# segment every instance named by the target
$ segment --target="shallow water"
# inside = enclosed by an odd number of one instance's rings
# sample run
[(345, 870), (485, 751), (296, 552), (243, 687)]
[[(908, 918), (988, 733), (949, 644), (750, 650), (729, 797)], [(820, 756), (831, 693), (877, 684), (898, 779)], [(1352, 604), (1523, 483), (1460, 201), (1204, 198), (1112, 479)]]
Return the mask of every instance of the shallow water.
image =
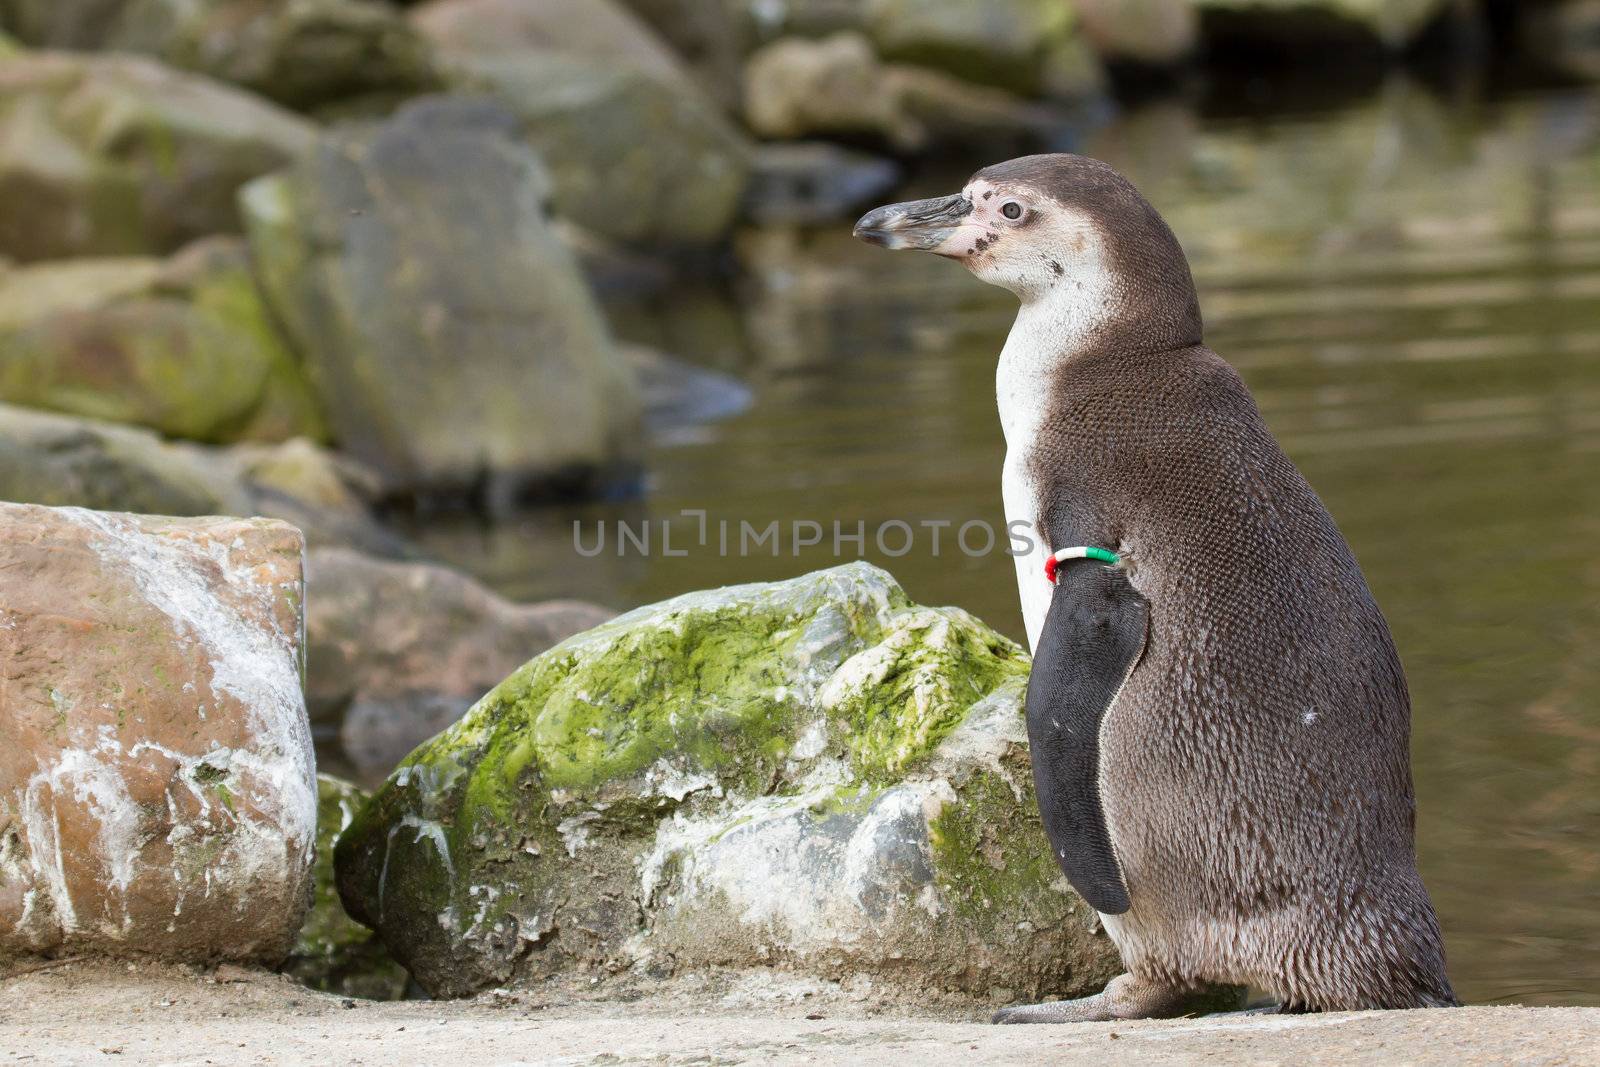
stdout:
[[(1078, 146), (1123, 168), (1165, 213), (1192, 256), (1211, 345), (1245, 374), (1274, 430), (1343, 526), (1392, 625), (1412, 684), (1421, 863), (1445, 927), (1452, 974), (1465, 1000), (1600, 1005), (1600, 361), (1600, 94), (1590, 89), (1452, 104), (1398, 82), (1369, 102), (1332, 113), (1264, 121), (1201, 121), (1180, 107), (1148, 107), (1110, 124)], [(745, 271), (738, 285), (688, 288), (647, 305), (615, 309), (619, 332), (742, 375), (755, 389), (753, 406), (732, 420), (668, 434), (651, 450), (648, 495), (635, 502), (548, 510), (497, 525), (433, 521), (418, 534), (425, 546), (518, 597), (577, 595), (623, 607), (710, 585), (783, 577), (835, 562), (829, 541), (791, 554), (791, 522), (867, 524), (867, 557), (890, 568), (917, 600), (961, 605), (1020, 638), (1012, 564), (1003, 554), (969, 557), (949, 545), (955, 528), (973, 518), (1001, 526), (998, 484), (1002, 445), (993, 405), (993, 366), (1015, 306), (950, 263), (863, 247), (844, 228), (748, 233), (739, 244)], [(670, 520), (675, 557), (633, 553), (585, 559), (574, 551), (572, 521), (582, 519), (590, 546), (599, 520)], [(782, 555), (725, 556), (696, 546), (696, 507), (737, 524), (783, 524)], [(917, 528), (915, 549), (895, 559), (873, 550), (872, 530), (892, 519)], [(905, 196), (954, 190), (982, 158), (917, 178)], [(950, 521), (936, 558), (923, 522)]]

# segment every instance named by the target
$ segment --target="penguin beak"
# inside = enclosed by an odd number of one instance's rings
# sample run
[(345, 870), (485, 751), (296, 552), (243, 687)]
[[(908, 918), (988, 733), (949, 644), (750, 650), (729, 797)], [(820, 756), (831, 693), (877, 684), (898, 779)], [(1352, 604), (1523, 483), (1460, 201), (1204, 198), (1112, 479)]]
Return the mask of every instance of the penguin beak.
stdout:
[(855, 225), (852, 235), (865, 241), (891, 249), (937, 250), (956, 230), (973, 208), (972, 202), (963, 193), (950, 196), (893, 204), (877, 208), (864, 215)]

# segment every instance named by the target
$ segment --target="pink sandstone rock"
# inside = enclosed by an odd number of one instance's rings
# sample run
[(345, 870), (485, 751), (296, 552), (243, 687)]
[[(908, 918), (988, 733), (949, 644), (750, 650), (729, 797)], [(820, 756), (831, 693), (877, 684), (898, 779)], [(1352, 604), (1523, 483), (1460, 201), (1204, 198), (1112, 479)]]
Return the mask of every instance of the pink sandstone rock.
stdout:
[(302, 690), (302, 537), (294, 527), (274, 520), (217, 518), (174, 519), (0, 503), (0, 952), (141, 951), (179, 959), (275, 960), (288, 951), (307, 904), (318, 807), (313, 758)]

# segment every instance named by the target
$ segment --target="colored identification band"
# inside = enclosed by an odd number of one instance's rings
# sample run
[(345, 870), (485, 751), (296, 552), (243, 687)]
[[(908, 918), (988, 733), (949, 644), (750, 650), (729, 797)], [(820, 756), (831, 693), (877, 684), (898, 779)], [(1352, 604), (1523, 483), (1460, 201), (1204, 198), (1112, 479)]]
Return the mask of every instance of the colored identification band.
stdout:
[(1061, 562), (1072, 559), (1092, 559), (1110, 564), (1119, 563), (1119, 556), (1108, 550), (1091, 546), (1077, 546), (1060, 549), (1046, 559), (1044, 569), (1047, 580), (1054, 584), (1056, 580), (1058, 567)]

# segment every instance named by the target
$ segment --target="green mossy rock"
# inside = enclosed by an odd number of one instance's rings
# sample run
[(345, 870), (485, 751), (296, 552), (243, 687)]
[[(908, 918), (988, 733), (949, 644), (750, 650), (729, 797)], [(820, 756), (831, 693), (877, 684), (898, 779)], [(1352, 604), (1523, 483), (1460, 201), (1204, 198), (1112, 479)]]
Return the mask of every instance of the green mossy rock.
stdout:
[(315, 130), (304, 120), (241, 91), (134, 56), (25, 53), (0, 63), (0, 205), (0, 254), (22, 261), (77, 255), (160, 254), (201, 236), (240, 230), (235, 191), (248, 180), (278, 168), (311, 146)]
[(168, 261), (137, 257), (62, 261), (0, 271), (0, 399), (22, 405), (149, 427), (171, 437), (217, 443), (245, 440), (279, 441), (299, 436), (325, 441), (326, 431), (298, 362), (275, 332), (257, 293), (242, 240), (220, 236), (197, 243)]
[(993, 988), (1028, 996), (1090, 992), (1115, 971), (1116, 953), (1054, 866), (1034, 807), (1021, 704), (1029, 663), (1018, 647), (958, 609), (917, 607), (884, 571), (853, 563), (787, 581), (694, 593), (635, 611), (557, 645), (510, 676), (450, 729), (417, 750), (376, 794), (342, 837), (335, 860), (340, 893), (351, 915), (372, 926), (430, 993), (449, 996), (561, 974), (629, 971), (663, 977), (684, 969), (772, 967), (827, 980), (867, 975), (888, 988), (952, 991), (986, 1003)]
[(552, 486), (585, 488), (628, 468), (635, 458), (640, 402), (636, 383), (613, 343), (574, 257), (555, 233), (546, 214), (547, 178), (535, 154), (516, 138), (516, 120), (497, 104), (479, 99), (433, 97), (410, 103), (384, 124), (330, 133), (296, 168), (249, 185), (242, 196), (258, 279), (270, 305), (302, 358), (340, 447), (378, 470), (395, 493), (483, 494), (492, 505)]
[(1075, 20), (1073, 4), (1056, 0), (987, 0), (978, 4), (968, 0), (866, 0), (864, 28), (884, 58), (932, 68), (972, 82), (996, 86), (1029, 96), (1056, 89), (1057, 72), (1074, 53)]
[(22, 42), (41, 48), (141, 53), (173, 66), (241, 86), (292, 108), (307, 110), (335, 101), (374, 97), (392, 100), (439, 88), (428, 49), (409, 28), (400, 12), (384, 0), (0, 0), (0, 29), (10, 29)]
[(291, 954), (281, 969), (305, 984), (327, 992), (378, 1000), (401, 999), (409, 979), (404, 969), (391, 958), (373, 932), (347, 916), (334, 886), (334, 849), (341, 834), (368, 799), (368, 794), (350, 783), (319, 772), (317, 779), (319, 797), (316, 852), (313, 868), (313, 900)]
[(982, 143), (1011, 143), (1015, 138), (1042, 133), (1061, 118), (1054, 112), (997, 87), (979, 85), (915, 64), (885, 63), (876, 55), (872, 42), (858, 32), (844, 31), (819, 40), (787, 36), (763, 47), (749, 57), (744, 78), (744, 119), (751, 129), (764, 138), (780, 140), (813, 137), (878, 140), (899, 153), (918, 153), (942, 144), (960, 144), (965, 152)]

